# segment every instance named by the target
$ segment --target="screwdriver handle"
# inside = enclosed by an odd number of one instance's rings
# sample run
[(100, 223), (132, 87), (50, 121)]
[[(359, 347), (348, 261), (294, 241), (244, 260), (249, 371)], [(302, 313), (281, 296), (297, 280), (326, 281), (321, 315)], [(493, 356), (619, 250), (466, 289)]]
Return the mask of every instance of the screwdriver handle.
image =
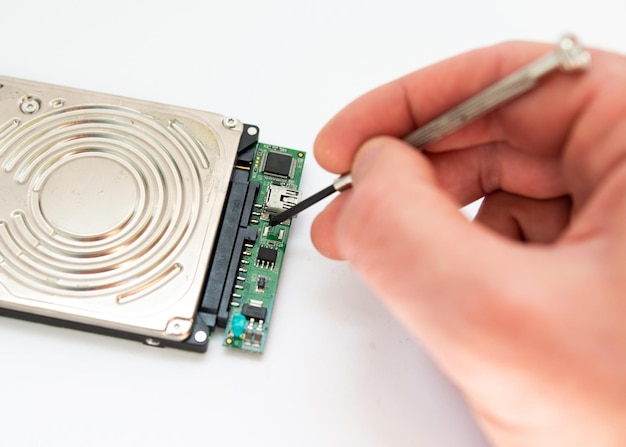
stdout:
[[(444, 137), (462, 127), (469, 122), (497, 108), (537, 86), (539, 79), (548, 74), (558, 69), (568, 72), (586, 69), (590, 65), (591, 59), (590, 54), (583, 48), (575, 37), (569, 35), (563, 37), (552, 52), (534, 61), (501, 80), (495, 83), (448, 111), (422, 126), (404, 138), (404, 141), (419, 149), (423, 149), (427, 145)], [(350, 174), (344, 174), (333, 182), (336, 191), (342, 191), (349, 188), (353, 182)]]
[(562, 38), (552, 52), (532, 62), (510, 75), (481, 91), (469, 99), (408, 135), (404, 140), (417, 148), (422, 148), (426, 145), (440, 139), (463, 126), (468, 122), (497, 108), (509, 101), (536, 87), (539, 79), (557, 69), (568, 71), (580, 70), (588, 67), (590, 63), (590, 56), (573, 36), (567, 36)]

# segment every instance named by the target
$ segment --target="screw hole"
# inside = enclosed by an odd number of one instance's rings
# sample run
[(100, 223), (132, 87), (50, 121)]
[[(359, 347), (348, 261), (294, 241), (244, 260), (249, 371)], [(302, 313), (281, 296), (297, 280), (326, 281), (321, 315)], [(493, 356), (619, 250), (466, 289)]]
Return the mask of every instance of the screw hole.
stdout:
[(65, 104), (65, 103), (64, 99), (60, 98), (58, 98), (51, 100), (50, 103), (49, 103), (52, 108), (59, 108), (64, 106)]

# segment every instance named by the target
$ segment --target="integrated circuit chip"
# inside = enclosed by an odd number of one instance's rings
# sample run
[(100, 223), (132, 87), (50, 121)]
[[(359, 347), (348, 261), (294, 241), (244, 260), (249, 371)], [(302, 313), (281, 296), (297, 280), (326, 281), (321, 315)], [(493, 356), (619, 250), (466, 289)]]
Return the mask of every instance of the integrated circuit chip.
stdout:
[(278, 254), (278, 251), (274, 249), (266, 247), (260, 247), (258, 252), (257, 259), (257, 263), (262, 266), (269, 266), (273, 267), (276, 262)]
[(257, 284), (257, 290), (262, 292), (263, 291), (264, 291), (266, 284), (266, 278), (262, 276), (261, 275), (258, 279)]
[(294, 159), (290, 155), (272, 151), (268, 151), (263, 169), (263, 173), (281, 177), (291, 177), (293, 168)]
[(244, 304), (242, 308), (241, 314), (248, 318), (253, 318), (256, 320), (265, 320), (267, 315), (267, 308), (263, 307), (259, 307), (248, 304)]

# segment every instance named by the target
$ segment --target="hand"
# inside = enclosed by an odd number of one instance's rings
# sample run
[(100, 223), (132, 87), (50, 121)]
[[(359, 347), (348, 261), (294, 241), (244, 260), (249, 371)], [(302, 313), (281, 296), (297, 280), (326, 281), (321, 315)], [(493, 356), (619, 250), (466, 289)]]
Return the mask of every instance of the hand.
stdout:
[[(315, 220), (311, 235), (318, 250), (331, 258), (347, 260), (421, 342), (466, 397), (484, 431), (500, 447), (617, 446), (626, 445), (626, 57), (592, 50), (592, 66), (585, 74), (552, 74), (535, 90), (419, 152), (398, 139), (492, 83), (552, 49), (548, 45), (525, 43), (507, 43), (464, 54), (414, 73), (379, 88), (356, 100), (329, 122), (316, 139), (315, 154), (321, 165), (334, 173), (353, 172), (353, 188), (337, 197)], [(457, 208), (485, 196), (475, 222), (469, 222)]]

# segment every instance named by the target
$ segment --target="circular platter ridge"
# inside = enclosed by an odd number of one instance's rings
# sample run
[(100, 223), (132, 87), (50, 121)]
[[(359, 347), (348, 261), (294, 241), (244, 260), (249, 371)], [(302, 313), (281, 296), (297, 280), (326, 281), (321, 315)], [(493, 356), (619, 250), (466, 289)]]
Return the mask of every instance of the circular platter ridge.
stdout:
[(11, 176), (15, 193), (22, 195), (23, 205), (0, 217), (0, 240), (3, 268), (18, 282), (61, 296), (86, 297), (115, 293), (121, 295), (146, 287), (177, 269), (172, 256), (183, 248), (196, 223), (201, 193), (199, 171), (204, 163), (196, 154), (203, 152), (193, 145), (199, 144), (186, 134), (183, 126), (166, 123), (132, 109), (107, 105), (84, 105), (55, 109), (18, 126), (4, 137), (0, 146), (1, 175)]

